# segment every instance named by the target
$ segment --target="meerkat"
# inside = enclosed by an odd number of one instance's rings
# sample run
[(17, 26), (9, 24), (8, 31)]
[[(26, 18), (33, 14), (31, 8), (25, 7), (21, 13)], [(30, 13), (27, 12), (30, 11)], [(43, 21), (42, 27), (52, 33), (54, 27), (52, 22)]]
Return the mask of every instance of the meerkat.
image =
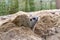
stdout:
[(38, 20), (38, 17), (36, 16), (34, 16), (30, 18), (30, 24), (29, 22), (31, 29), (34, 29), (34, 26)]

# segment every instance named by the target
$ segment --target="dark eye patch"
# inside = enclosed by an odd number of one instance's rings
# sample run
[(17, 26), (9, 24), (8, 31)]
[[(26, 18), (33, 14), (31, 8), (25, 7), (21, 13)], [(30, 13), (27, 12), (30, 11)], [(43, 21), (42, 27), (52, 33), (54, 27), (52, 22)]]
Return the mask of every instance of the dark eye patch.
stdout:
[(36, 18), (33, 18), (33, 20), (36, 20)]
[(29, 20), (32, 21), (32, 19)]

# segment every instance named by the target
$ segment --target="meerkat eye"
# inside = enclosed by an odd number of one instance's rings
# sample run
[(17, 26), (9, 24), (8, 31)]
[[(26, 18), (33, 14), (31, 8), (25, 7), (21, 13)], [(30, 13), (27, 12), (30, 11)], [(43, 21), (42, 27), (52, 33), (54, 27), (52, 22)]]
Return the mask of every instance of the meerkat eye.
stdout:
[(32, 21), (32, 19), (29, 20)]
[(33, 18), (34, 21), (36, 18)]

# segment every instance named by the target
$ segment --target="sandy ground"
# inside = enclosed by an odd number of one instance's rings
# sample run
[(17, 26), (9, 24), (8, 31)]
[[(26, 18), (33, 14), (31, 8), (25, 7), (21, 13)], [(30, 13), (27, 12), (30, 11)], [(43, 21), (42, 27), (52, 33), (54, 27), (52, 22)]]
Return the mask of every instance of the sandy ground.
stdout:
[[(0, 16), (0, 40), (60, 40), (60, 9), (57, 10), (42, 10), (43, 11), (29, 12), (29, 13), (28, 12), (22, 12), (22, 11), (20, 11), (14, 14), (11, 14), (12, 15)], [(35, 19), (36, 17), (38, 17), (38, 19), (37, 22), (35, 22), (36, 19)], [(33, 27), (32, 25), (34, 25)], [(35, 17), (35, 18), (34, 18)], [(33, 20), (34, 19), (34, 20)], [(35, 25), (34, 24), (35, 24)]]

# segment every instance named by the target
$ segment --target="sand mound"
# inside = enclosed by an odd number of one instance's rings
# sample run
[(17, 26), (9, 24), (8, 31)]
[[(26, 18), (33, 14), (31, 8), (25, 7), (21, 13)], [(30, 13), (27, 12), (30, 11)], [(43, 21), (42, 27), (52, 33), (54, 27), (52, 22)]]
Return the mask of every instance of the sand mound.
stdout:
[[(55, 30), (55, 28), (60, 27), (60, 21), (59, 21), (60, 20), (60, 15), (58, 15), (59, 13), (58, 11), (57, 14), (53, 14), (49, 12), (48, 11), (44, 13), (43, 11), (42, 13), (40, 12), (40, 13), (36, 13), (39, 14), (39, 18), (35, 26), (35, 25), (33, 30), (37, 34), (44, 37), (55, 34), (57, 31)], [(40, 14), (41, 13), (41, 14)]]
[(1, 39), (4, 40), (9, 40), (7, 39), (12, 40), (43, 40), (39, 37), (35, 35), (37, 34), (34, 34), (32, 30), (27, 27), (18, 27), (14, 28), (5, 33), (1, 34)]
[[(5, 16), (1, 16), (2, 18), (0, 18), (0, 40), (9, 40), (7, 39), (12, 40), (41, 40), (47, 39), (45, 40), (50, 40), (50, 37), (51, 39), (53, 35), (53, 37), (53, 39), (52, 40), (54, 39), (55, 36), (54, 35), (56, 35), (60, 34), (60, 13), (59, 15), (60, 12), (55, 10), (56, 11), (51, 10), (53, 11), (48, 10), (50, 11), (45, 10), (47, 11), (41, 11), (28, 13), (20, 11), (15, 14)], [(30, 28), (31, 26), (33, 29), (33, 30)], [(5, 17), (7, 18), (5, 18), (3, 17)], [(32, 15), (32, 13), (33, 13), (33, 14)], [(34, 13), (35, 13), (35, 14), (34, 15)], [(36, 19), (35, 20), (35, 18), (36, 18)], [(37, 19), (39, 20), (36, 20)], [(30, 22), (30, 20), (31, 20), (31, 21)], [(35, 25), (35, 23), (36, 23), (36, 24)], [(33, 25), (34, 25), (34, 26), (33, 27)], [(57, 38), (58, 38), (58, 37), (57, 36)], [(42, 38), (43, 38), (44, 39), (42, 39)]]
[(0, 27), (0, 33), (9, 31), (11, 29), (15, 27), (19, 27), (14, 24), (10, 22), (7, 23), (5, 23), (1, 26)]
[(17, 25), (18, 26), (24, 26), (28, 27), (29, 25), (29, 19), (27, 15), (26, 14), (20, 15), (19, 15), (11, 22)]

